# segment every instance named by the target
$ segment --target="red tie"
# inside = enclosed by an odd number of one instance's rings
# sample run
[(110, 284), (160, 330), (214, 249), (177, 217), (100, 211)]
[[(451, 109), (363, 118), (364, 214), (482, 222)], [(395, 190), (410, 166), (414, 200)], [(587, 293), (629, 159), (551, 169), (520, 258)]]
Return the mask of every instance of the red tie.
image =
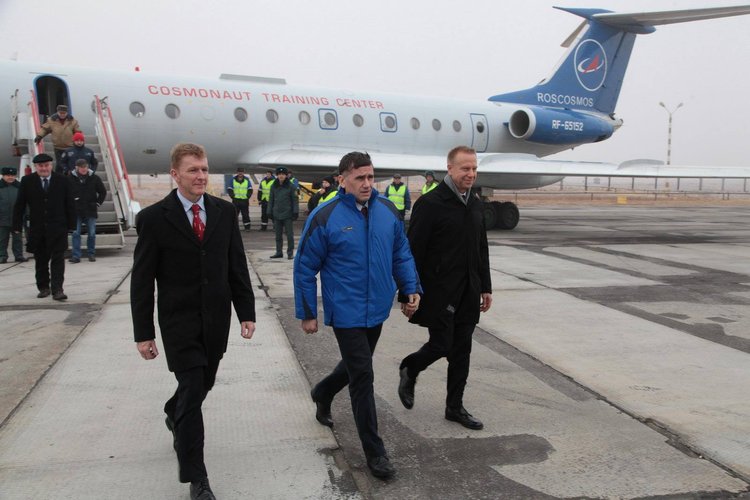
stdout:
[(205, 229), (205, 225), (200, 217), (200, 206), (197, 204), (193, 204), (191, 208), (193, 213), (193, 230), (199, 241), (202, 241), (204, 234)]

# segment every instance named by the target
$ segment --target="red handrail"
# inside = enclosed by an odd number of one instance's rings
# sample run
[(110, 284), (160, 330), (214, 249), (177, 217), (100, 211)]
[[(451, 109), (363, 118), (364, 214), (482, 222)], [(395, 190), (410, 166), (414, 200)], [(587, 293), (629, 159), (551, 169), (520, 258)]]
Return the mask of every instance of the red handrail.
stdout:
[[(35, 91), (30, 89), (31, 96), (31, 100), (28, 104), (31, 108), (35, 129), (34, 132), (37, 136), (41, 127), (39, 120), (39, 113)], [(37, 154), (44, 152), (44, 143), (40, 142), (39, 144), (34, 143), (35, 145), (35, 149)]]
[[(126, 184), (130, 198), (133, 199), (133, 192), (129, 180), (122, 155), (118, 137), (114, 128), (114, 124), (111, 113), (108, 113), (108, 120), (112, 125), (114, 137), (110, 138), (107, 132), (106, 123), (104, 117), (104, 112), (101, 105), (101, 101), (96, 94), (95, 99), (97, 114), (104, 130), (103, 130), (107, 144), (106, 145), (115, 170), (118, 180), (124, 180)], [(112, 141), (114, 141), (117, 148), (117, 158), (119, 162), (114, 161), (115, 159), (115, 152), (112, 147)], [(124, 173), (120, 170), (120, 166), (125, 171)]]
[(109, 120), (112, 126), (112, 130), (114, 135), (114, 139), (117, 146), (117, 151), (123, 173), (123, 177), (126, 181), (129, 193), (131, 199), (133, 199), (133, 194), (132, 187), (129, 180), (129, 176), (122, 152), (122, 149), (113, 116), (110, 111), (108, 113)]

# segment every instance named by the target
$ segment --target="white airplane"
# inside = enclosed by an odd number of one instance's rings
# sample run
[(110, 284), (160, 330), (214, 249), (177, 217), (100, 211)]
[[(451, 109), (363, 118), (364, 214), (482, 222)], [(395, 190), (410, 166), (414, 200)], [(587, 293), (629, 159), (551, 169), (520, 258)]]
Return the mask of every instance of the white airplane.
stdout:
[[(10, 61), (0, 62), (0, 93), (12, 97), (0, 104), (0, 112), (14, 119), (0, 122), (0, 136), (9, 138), (17, 156), (39, 152), (31, 141), (42, 118), (53, 113), (57, 104), (67, 104), (86, 132), (95, 129), (95, 118), (103, 113), (112, 115), (108, 128), (115, 144), (106, 147), (125, 160), (129, 174), (164, 172), (171, 146), (180, 141), (198, 141), (209, 149), (212, 172), (231, 173), (240, 165), (255, 173), (277, 165), (289, 166), (301, 180), (316, 180), (334, 171), (342, 154), (356, 149), (370, 152), (377, 173), (385, 178), (395, 172), (420, 174), (426, 170), (445, 171), (445, 153), (456, 145), (467, 144), (478, 151), (479, 169), (477, 185), (484, 189), (530, 189), (552, 184), (567, 176), (677, 177), (750, 177), (749, 167), (669, 167), (653, 161), (633, 161), (620, 164), (543, 160), (539, 158), (584, 144), (608, 139), (623, 123), (614, 115), (615, 107), (636, 35), (654, 32), (657, 25), (750, 14), (750, 5), (741, 6), (641, 13), (613, 13), (605, 10), (560, 8), (585, 19), (576, 31), (562, 44), (569, 49), (551, 76), (530, 89), (490, 97), (487, 101), (456, 100), (287, 85), (285, 80), (231, 75), (208, 79), (66, 67)], [(486, 203), (488, 225), (512, 230), (519, 221), (519, 213), (515, 203)], [(15, 160), (7, 148), (0, 148), (0, 161), (7, 165)]]

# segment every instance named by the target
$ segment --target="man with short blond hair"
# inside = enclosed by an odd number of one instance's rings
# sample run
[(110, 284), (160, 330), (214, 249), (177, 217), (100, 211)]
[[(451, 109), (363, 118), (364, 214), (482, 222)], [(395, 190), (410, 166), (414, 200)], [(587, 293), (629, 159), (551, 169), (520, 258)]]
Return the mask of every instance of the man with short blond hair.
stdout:
[(169, 370), (173, 372), (178, 384), (177, 390), (164, 406), (166, 427), (173, 433), (173, 443), (179, 463), (179, 481), (190, 482), (191, 499), (210, 500), (215, 498), (209, 484), (203, 455), (204, 433), (202, 403), (214, 384), (219, 364), (227, 347), (232, 305), (240, 322), (240, 335), (249, 340), (255, 331), (254, 297), (241, 236), (236, 221), (236, 211), (231, 203), (206, 193), (208, 178), (208, 161), (204, 148), (198, 144), (182, 143), (172, 149), (170, 174), (177, 186), (167, 197), (139, 213), (136, 223), (138, 234), (131, 280), (131, 305), (135, 339), (139, 353), (146, 361), (158, 357), (153, 320), (155, 281), (158, 285), (158, 315), (163, 345)]
[(417, 351), (404, 358), (399, 369), (400, 381), (397, 394), (407, 410), (413, 408), (415, 384), (419, 373), (444, 356), (448, 362), (445, 419), (456, 422), (469, 429), (478, 430), (483, 428), (482, 421), (472, 416), (463, 406), (463, 396), (469, 373), (472, 336), (481, 312), (489, 311), (492, 301), (488, 245), (483, 215), (482, 201), (471, 191), (477, 176), (477, 157), (474, 149), (460, 145), (448, 153), (448, 174), (439, 186), (418, 199), (411, 216), (408, 237), (423, 287), (424, 293), (419, 310), (410, 318), (411, 322), (428, 328), (429, 340)]

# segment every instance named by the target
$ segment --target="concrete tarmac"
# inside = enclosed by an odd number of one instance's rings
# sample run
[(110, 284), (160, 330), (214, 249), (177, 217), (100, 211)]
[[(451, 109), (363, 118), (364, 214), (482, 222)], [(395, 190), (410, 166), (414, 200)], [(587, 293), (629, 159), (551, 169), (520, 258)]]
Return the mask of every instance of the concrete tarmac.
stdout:
[[(525, 208), (516, 231), (490, 231), (494, 305), (476, 329), (465, 406), (486, 425), (482, 431), (470, 431), (443, 418), (447, 362), (441, 359), (418, 377), (415, 408), (406, 411), (397, 397), (398, 362), (427, 340), (426, 330), (408, 323), (395, 306), (375, 352), (375, 385), (381, 434), (398, 472), (394, 479), (380, 482), (368, 473), (351, 414), (346, 390), (333, 401), (334, 432), (317, 424), (308, 390), (340, 359), (332, 331), (326, 327), (315, 335), (305, 335), (294, 317), (291, 261), (267, 258), (274, 252), (273, 232), (243, 232), (257, 298), (258, 328), (252, 341), (242, 340), (235, 324), (216, 385), (205, 402), (207, 468), (216, 494), (222, 499), (373, 498), (750, 498), (750, 225), (747, 207), (573, 207)], [(188, 498), (187, 487), (178, 483), (176, 462), (160, 408), (176, 386), (162, 356), (148, 363), (139, 357), (133, 344), (129, 308), (129, 273), (135, 236), (129, 235), (126, 250), (100, 253), (97, 262), (66, 265), (67, 303), (35, 298), (33, 263), (0, 265), (0, 422), (0, 499), (51, 498)]]

